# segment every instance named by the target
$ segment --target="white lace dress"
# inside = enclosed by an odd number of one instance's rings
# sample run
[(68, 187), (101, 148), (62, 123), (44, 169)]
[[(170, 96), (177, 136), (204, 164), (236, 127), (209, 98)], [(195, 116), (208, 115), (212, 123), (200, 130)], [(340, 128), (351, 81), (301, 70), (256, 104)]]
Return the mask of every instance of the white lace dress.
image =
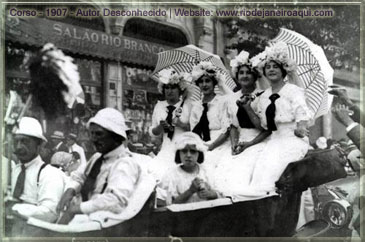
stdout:
[[(308, 137), (302, 138), (295, 136), (294, 131), (296, 128), (296, 123), (300, 121), (309, 121), (312, 117), (306, 103), (304, 89), (292, 84), (286, 83), (278, 93), (281, 96), (275, 101), (276, 108), (275, 121), (277, 128), (264, 142), (265, 146), (255, 163), (250, 186), (267, 191), (271, 191), (275, 190), (275, 182), (278, 180), (288, 164), (301, 159), (306, 155), (309, 145)], [(262, 127), (267, 128), (267, 122), (265, 113), (266, 109), (271, 102), (268, 98), (273, 94), (270, 86), (263, 94), (258, 97), (257, 102), (253, 102), (253, 108), (260, 118)]]
[[(217, 167), (215, 176), (217, 188), (219, 191), (228, 196), (240, 194), (244, 194), (251, 180), (253, 171), (254, 165), (260, 154), (265, 146), (266, 143), (262, 142), (248, 148), (238, 155), (231, 155), (231, 153), (221, 160), (221, 161)], [(239, 135), (239, 142), (248, 142), (253, 140), (261, 132), (255, 128), (241, 128), (238, 121), (237, 114), (238, 108), (236, 101), (242, 96), (242, 92), (237, 92), (230, 95), (227, 101), (227, 110), (228, 120), (231, 125), (237, 128)], [(261, 89), (254, 89), (253, 94), (261, 93)]]

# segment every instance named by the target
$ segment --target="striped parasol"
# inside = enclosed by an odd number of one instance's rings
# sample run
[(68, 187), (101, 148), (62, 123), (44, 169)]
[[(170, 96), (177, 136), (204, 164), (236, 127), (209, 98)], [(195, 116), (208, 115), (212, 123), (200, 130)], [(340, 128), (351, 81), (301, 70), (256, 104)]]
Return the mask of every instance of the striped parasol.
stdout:
[(312, 42), (307, 38), (302, 35), (290, 30), (281, 27), (279, 34), (271, 41), (275, 42), (282, 41), (288, 45), (289, 53), (289, 57), (295, 60), (297, 65), (297, 73), (304, 86), (306, 89), (306, 94), (308, 106), (314, 113), (314, 119), (322, 115), (327, 114), (331, 106), (333, 97), (326, 92), (329, 85), (332, 85), (333, 71), (332, 67), (330, 66), (322, 48)]
[[(211, 62), (224, 77), (224, 82), (229, 88), (233, 90), (236, 85), (220, 58), (219, 56), (206, 51), (199, 48), (194, 45), (188, 45), (179, 48), (165, 51), (158, 54), (158, 60), (154, 71), (152, 74), (152, 78), (158, 82), (158, 73), (162, 70), (172, 68), (178, 73), (185, 72), (190, 73), (195, 65), (201, 62)], [(192, 98), (196, 100), (200, 99), (200, 91), (198, 87), (192, 84), (193, 91)]]

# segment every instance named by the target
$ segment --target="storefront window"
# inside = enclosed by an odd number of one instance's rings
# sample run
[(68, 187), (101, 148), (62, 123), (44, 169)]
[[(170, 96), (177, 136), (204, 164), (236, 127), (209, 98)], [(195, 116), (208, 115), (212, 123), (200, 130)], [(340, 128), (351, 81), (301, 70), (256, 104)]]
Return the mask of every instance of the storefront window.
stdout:
[(134, 151), (141, 153), (148, 153), (151, 146), (151, 138), (148, 131), (151, 124), (153, 108), (159, 98), (159, 94), (157, 88), (157, 83), (149, 77), (151, 76), (152, 70), (129, 67), (124, 67), (123, 86), (123, 112), (126, 119), (130, 122), (131, 130), (131, 136), (130, 138), (136, 150)]
[(101, 62), (92, 60), (83, 59), (75, 58), (75, 61), (78, 66), (78, 68), (80, 75), (80, 82), (83, 88), (84, 93), (85, 97), (85, 104), (95, 112), (101, 108), (102, 102), (101, 100), (102, 96), (102, 79), (101, 70), (102, 66)]

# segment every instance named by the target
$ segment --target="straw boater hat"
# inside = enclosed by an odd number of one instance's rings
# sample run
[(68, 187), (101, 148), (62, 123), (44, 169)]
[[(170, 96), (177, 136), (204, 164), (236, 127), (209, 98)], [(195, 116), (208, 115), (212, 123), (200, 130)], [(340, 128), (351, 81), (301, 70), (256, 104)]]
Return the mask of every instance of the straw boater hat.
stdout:
[(54, 139), (64, 139), (65, 137), (64, 138), (64, 133), (60, 131), (54, 131), (54, 132), (50, 137)]
[(173, 84), (171, 85), (177, 84), (181, 90), (181, 91), (185, 91), (187, 88), (189, 84), (190, 79), (190, 75), (189, 74), (184, 72), (178, 74), (175, 70), (171, 69), (164, 69), (159, 72), (158, 85), (158, 89), (160, 93), (163, 93), (163, 85)]
[(77, 135), (74, 133), (70, 133), (66, 136), (69, 138), (75, 140), (77, 139)]
[(34, 119), (36, 118), (26, 117), (24, 117), (20, 120), (18, 129), (15, 132), (15, 134), (19, 134), (34, 137), (40, 139), (46, 142), (47, 142), (47, 139), (44, 137), (41, 125), (38, 120)]

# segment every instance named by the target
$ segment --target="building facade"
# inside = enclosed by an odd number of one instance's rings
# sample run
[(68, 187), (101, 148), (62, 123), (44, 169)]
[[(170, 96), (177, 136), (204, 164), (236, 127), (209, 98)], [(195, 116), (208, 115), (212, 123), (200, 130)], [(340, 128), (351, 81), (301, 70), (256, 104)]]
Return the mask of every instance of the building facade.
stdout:
[[(6, 5), (5, 38), (6, 61), (5, 76), (6, 80), (5, 85), (6, 89), (14, 89), (25, 99), (30, 81), (26, 66), (27, 60), (46, 43), (53, 43), (67, 54), (73, 57), (79, 68), (87, 111), (84, 117), (84, 122), (101, 107), (113, 107), (122, 110), (133, 131), (132, 140), (142, 153), (147, 153), (146, 147), (152, 143), (148, 133), (154, 104), (161, 98), (157, 90), (157, 83), (149, 77), (154, 69), (159, 52), (189, 44), (193, 44), (222, 57), (228, 69), (230, 60), (243, 49), (249, 52), (253, 55), (263, 50), (267, 42), (277, 34), (279, 25), (274, 21), (259, 22), (240, 18), (194, 17), (171, 15), (163, 15), (163, 11), (175, 10), (181, 8), (198, 10), (202, 8), (214, 11), (219, 7), (203, 3), (199, 6), (186, 3), (181, 5), (147, 4), (142, 1), (130, 6), (119, 4), (73, 4), (28, 6), (24, 5)], [(335, 68), (334, 83), (346, 87), (351, 97), (356, 103), (360, 103), (360, 78), (358, 65), (354, 64), (338, 67), (332, 64)], [(329, 115), (316, 120), (316, 125), (311, 128), (311, 137), (312, 141), (321, 136), (337, 138), (346, 137), (339, 124)], [(48, 136), (58, 128), (66, 133), (75, 126), (81, 140), (88, 140), (83, 120), (71, 118), (71, 127), (63, 122), (48, 122), (39, 110), (30, 110), (32, 114), (39, 117), (42, 121)], [(12, 8), (21, 9), (34, 9), (43, 13), (43, 16), (31, 17), (11, 16), (9, 12)], [(57, 17), (57, 11), (65, 9), (69, 13), (63, 17)], [(123, 11), (128, 12), (129, 16), (111, 16)], [(143, 16), (143, 12), (138, 11), (152, 11), (153, 16)]]
[[(84, 147), (92, 153), (92, 146), (87, 144), (88, 138), (85, 123), (89, 117), (102, 107), (111, 107), (122, 110), (133, 132), (132, 140), (141, 153), (147, 153), (146, 147), (152, 144), (147, 130), (151, 123), (151, 118), (154, 105), (161, 97), (157, 89), (157, 82), (150, 78), (157, 61), (157, 54), (166, 50), (183, 46), (189, 44), (194, 44), (209, 51), (216, 51), (216, 38), (217, 32), (213, 31), (214, 23), (210, 18), (196, 18), (157, 16), (140, 17), (138, 12), (133, 16), (118, 17), (102, 16), (91, 16), (98, 12), (104, 15), (120, 11), (153, 11), (157, 14), (162, 11), (167, 11), (168, 6), (162, 5), (147, 5), (143, 4), (126, 7), (121, 5), (83, 4), (78, 6), (65, 4), (63, 5), (42, 5), (38, 6), (6, 5), (5, 40), (6, 53), (5, 86), (7, 90), (16, 90), (20, 96), (24, 105), (28, 92), (30, 81), (29, 73), (26, 67), (28, 61), (45, 43), (52, 43), (73, 58), (79, 69), (80, 75), (80, 81), (85, 95), (86, 111), (83, 117), (65, 117), (66, 120), (71, 120), (71, 124), (61, 118), (54, 121), (46, 120), (41, 111), (33, 108), (28, 110), (28, 114), (39, 118), (42, 122), (47, 134), (51, 135), (56, 129), (65, 133), (73, 130), (78, 133), (81, 144), (85, 142)], [(47, 16), (27, 17), (11, 16), (12, 9), (21, 10), (33, 9), (38, 12), (42, 12)], [(55, 16), (60, 9), (68, 12), (65, 17), (59, 17), (51, 16), (53, 11)], [(79, 13), (84, 15), (81, 17), (75, 16)]]

